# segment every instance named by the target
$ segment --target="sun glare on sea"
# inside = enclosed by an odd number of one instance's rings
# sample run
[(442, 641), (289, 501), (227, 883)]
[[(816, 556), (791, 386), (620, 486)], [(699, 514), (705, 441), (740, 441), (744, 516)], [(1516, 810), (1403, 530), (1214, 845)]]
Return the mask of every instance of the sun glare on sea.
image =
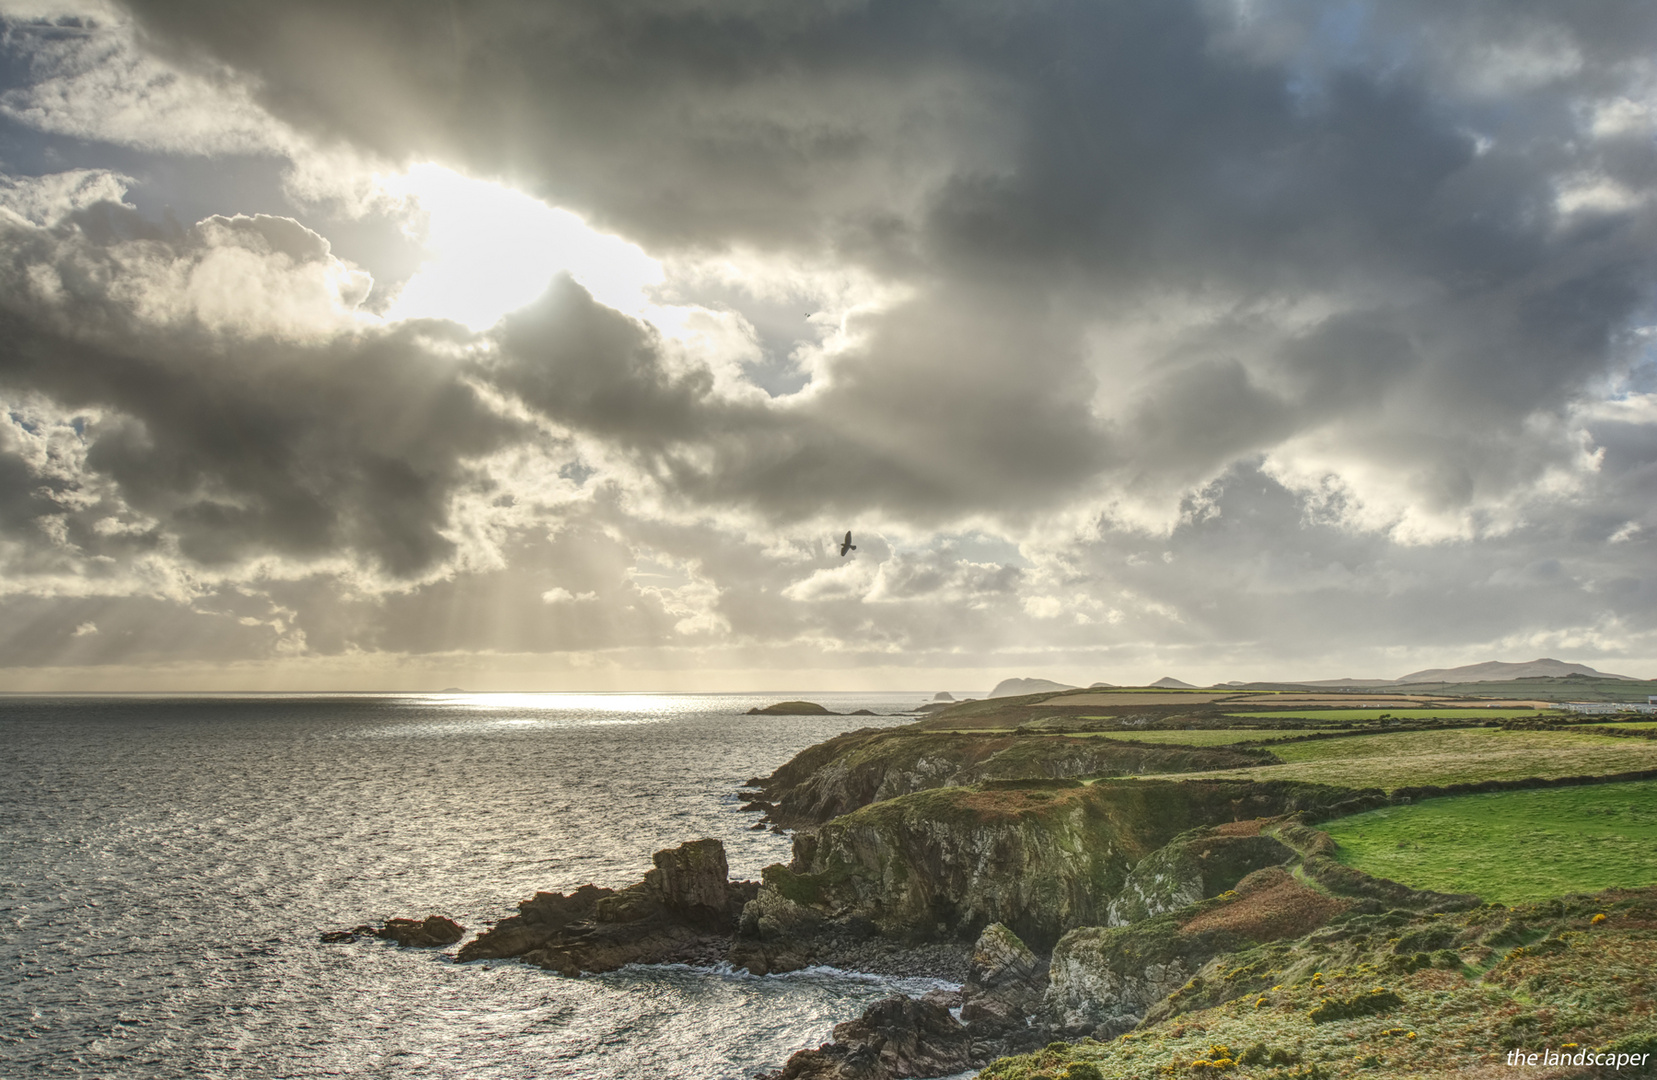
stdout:
[(386, 182), (386, 190), (413, 203), (420, 213), (409, 228), (420, 235), (427, 258), (405, 285), (387, 312), (388, 319), (447, 318), (478, 332), (488, 328), (506, 314), (530, 304), (544, 292), (555, 275), (566, 271), (601, 303), (630, 314), (639, 314), (649, 306), (644, 290), (663, 279), (660, 265), (635, 244), (594, 230), (578, 216), (500, 184), (468, 177), (430, 162)]
[(545, 710), (629, 713), (659, 711), (664, 705), (663, 695), (614, 693), (530, 692), (506, 692), (476, 693), (460, 692), (431, 695), (447, 705), (477, 710)]

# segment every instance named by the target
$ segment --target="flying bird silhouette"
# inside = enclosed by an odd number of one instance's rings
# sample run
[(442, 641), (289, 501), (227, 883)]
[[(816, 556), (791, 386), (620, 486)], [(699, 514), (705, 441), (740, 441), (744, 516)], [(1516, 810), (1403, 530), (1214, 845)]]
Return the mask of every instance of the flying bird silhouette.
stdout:
[(848, 552), (857, 550), (856, 545), (852, 544), (851, 539), (851, 532), (847, 531), (844, 538), (840, 543), (840, 554), (843, 558)]

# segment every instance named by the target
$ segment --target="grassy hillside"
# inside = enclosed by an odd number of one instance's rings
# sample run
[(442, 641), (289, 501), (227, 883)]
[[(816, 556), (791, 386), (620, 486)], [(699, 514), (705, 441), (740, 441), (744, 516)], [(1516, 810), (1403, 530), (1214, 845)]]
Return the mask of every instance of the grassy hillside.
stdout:
[(1657, 781), (1501, 792), (1441, 798), (1359, 814), (1321, 825), (1339, 845), (1338, 860), (1363, 872), (1423, 889), (1476, 893), (1488, 901), (1511, 904), (1571, 893), (1657, 884)]
[(1357, 788), (1378, 787), (1385, 789), (1539, 777), (1606, 775), (1657, 768), (1657, 740), (1615, 738), (1579, 731), (1508, 731), (1490, 728), (1460, 728), (1357, 736), (1343, 738), (1272, 744), (1271, 750), (1284, 764), (1218, 772), (1182, 774), (1171, 778), (1235, 778), (1300, 780)]
[(1155, 744), (1208, 747), (1297, 737), (1316, 734), (1338, 734), (1346, 732), (1345, 728), (1273, 729), (1232, 728), (1228, 729), (1148, 730), (1093, 732), (1078, 734), (1077, 738), (1104, 738)]
[(1648, 695), (1657, 695), (1657, 680), (1635, 681), (1572, 675), (1553, 678), (1532, 678), (1502, 681), (1450, 684), (1410, 684), (1396, 688), (1401, 692), (1460, 695), (1493, 698), (1506, 697), (1561, 701), (1623, 701), (1644, 702)]
[(1304, 719), (1322, 722), (1329, 721), (1368, 721), (1377, 720), (1384, 716), (1400, 720), (1446, 719), (1472, 722), (1542, 716), (1564, 716), (1569, 714), (1549, 711), (1545, 712), (1532, 708), (1470, 708), (1463, 706), (1445, 706), (1434, 708), (1403, 708), (1278, 710), (1257, 712), (1231, 712), (1226, 715), (1240, 721), (1256, 719)]
[[(1295, 1080), (1495, 1080), (1499, 1077), (1565, 1078), (1654, 1075), (1649, 1065), (1657, 1048), (1657, 977), (1649, 960), (1657, 953), (1657, 889), (1415, 918), (1399, 912), (1355, 917), (1293, 942), (1276, 942), (1219, 957), (1157, 1007), (1162, 1015), (1117, 1039), (1050, 1043), (1043, 1051), (999, 1060), (979, 1074), (982, 1080), (1143, 1080), (1154, 1077)], [(1568, 1068), (1507, 1068), (1504, 1057), (1512, 1049), (1557, 1051), (1646, 1055), (1646, 1065), (1599, 1072)]]

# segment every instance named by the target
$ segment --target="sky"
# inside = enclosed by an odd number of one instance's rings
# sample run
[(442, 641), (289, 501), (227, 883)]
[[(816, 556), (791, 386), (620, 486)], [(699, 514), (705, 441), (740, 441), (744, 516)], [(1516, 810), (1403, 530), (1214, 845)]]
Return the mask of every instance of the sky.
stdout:
[(1085, 683), (1398, 676), (1420, 668), (1551, 656), (1637, 677), (1657, 676), (1657, 12), (1649, 0), (1025, 0), (0, 0), (0, 690), (556, 690), (985, 689), (1009, 675)]

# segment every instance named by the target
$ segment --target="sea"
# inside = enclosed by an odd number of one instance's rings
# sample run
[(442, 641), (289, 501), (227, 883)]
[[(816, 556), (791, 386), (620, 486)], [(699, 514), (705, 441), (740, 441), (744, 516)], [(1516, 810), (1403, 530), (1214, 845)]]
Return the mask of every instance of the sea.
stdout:
[(637, 882), (657, 850), (703, 836), (722, 839), (737, 878), (789, 857), (788, 837), (751, 829), (757, 815), (741, 812), (738, 788), (813, 744), (848, 729), (908, 723), (923, 694), (809, 694), (838, 714), (867, 708), (880, 716), (776, 717), (746, 715), (748, 708), (802, 695), (533, 694), (0, 697), (0, 1077), (152, 1078), (405, 1077), (503, 1078), (749, 1078), (828, 1038), (831, 1028), (891, 992), (921, 993), (946, 984), (819, 969), (763, 978), (719, 968), (640, 966), (572, 979), (510, 961), (455, 963), (450, 950), (402, 949), (378, 940), (322, 945), (320, 932), (390, 918), (447, 914), (474, 931), (506, 916), (535, 891)]

